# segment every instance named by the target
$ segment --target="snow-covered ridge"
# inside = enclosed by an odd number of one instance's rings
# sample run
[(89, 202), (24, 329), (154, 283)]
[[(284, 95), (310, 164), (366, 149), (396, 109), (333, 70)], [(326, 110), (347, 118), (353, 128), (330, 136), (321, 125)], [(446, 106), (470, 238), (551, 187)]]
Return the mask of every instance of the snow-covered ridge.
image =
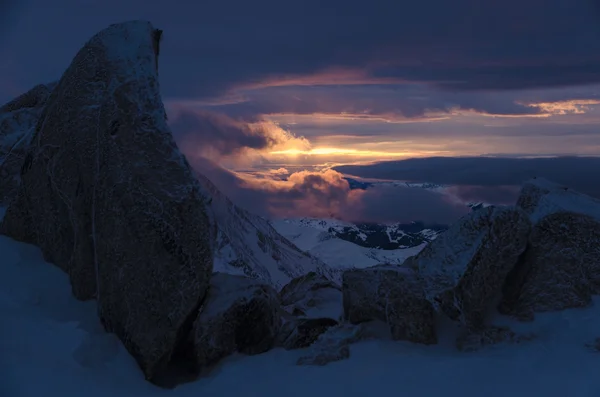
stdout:
[(280, 288), (294, 278), (312, 271), (322, 274), (331, 279), (339, 281), (339, 272), (332, 268), (316, 257), (308, 252), (299, 248), (275, 229), (268, 220), (247, 211), (237, 206), (226, 196), (207, 178), (200, 174), (195, 174), (209, 199), (209, 205), (217, 229), (215, 235), (216, 240), (214, 270), (227, 273), (243, 275), (260, 279)]

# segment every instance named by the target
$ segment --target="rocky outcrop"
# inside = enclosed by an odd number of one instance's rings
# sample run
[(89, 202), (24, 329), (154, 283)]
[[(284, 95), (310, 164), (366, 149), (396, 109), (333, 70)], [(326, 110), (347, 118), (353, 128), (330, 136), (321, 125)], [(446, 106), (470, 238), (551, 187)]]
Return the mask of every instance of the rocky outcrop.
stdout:
[(36, 126), (44, 105), (52, 89), (55, 84), (46, 85), (40, 84), (6, 104), (0, 107), (0, 206), (6, 206), (16, 196), (20, 181), (20, 170)]
[(372, 320), (380, 320), (385, 322), (389, 325), (393, 339), (409, 341), (426, 344), (432, 344), (437, 343), (433, 305), (426, 299), (422, 281), (412, 270), (389, 266), (347, 271), (343, 273), (343, 298), (344, 316), (351, 323), (356, 324)]
[(210, 367), (223, 358), (235, 352), (247, 354), (258, 354), (267, 351), (274, 345), (282, 323), (279, 300), (276, 292), (272, 287), (257, 280), (241, 276), (236, 276), (223, 273), (215, 273), (211, 280), (209, 296), (193, 326), (193, 348), (195, 352), (196, 363), (199, 369)]
[(439, 310), (443, 312), (452, 319), (458, 321), (467, 328), (481, 328), (484, 324), (486, 315), (499, 298), (503, 284), (507, 275), (513, 268), (526, 247), (531, 224), (524, 210), (512, 207), (495, 207), (491, 206), (469, 214), (454, 224), (443, 234), (433, 241), (418, 254), (408, 259), (404, 265), (414, 269), (425, 283), (424, 289), (428, 300)]
[(530, 341), (536, 338), (536, 335), (531, 333), (527, 334), (520, 334), (516, 333), (506, 326), (487, 326), (487, 327), (463, 334), (457, 339), (456, 346), (460, 351), (467, 352), (477, 351), (488, 346), (504, 343), (511, 344), (518, 344)]
[(0, 227), (0, 232), (17, 240), (38, 245), (47, 259), (69, 273), (74, 295), (80, 299), (97, 298), (99, 315), (106, 329), (116, 334), (136, 359), (148, 379), (153, 379), (169, 362), (176, 347), (186, 336), (205, 296), (212, 270), (210, 223), (205, 211), (205, 200), (188, 164), (174, 142), (165, 119), (165, 111), (160, 97), (157, 70), (158, 34), (149, 22), (135, 21), (110, 26), (90, 39), (75, 57), (46, 102), (20, 171), (21, 183)]
[(341, 287), (336, 284), (324, 276), (315, 272), (310, 272), (302, 276), (296, 278), (282, 288), (279, 294), (282, 304), (288, 312), (301, 317), (316, 318), (327, 317), (337, 320), (342, 316), (342, 296)]
[(592, 295), (600, 293), (600, 201), (542, 179), (530, 181), (524, 185), (518, 202), (529, 214), (534, 224), (526, 253), (505, 282), (503, 300), (499, 308), (501, 312), (514, 315), (522, 319), (532, 319), (534, 313), (589, 305), (592, 301)]

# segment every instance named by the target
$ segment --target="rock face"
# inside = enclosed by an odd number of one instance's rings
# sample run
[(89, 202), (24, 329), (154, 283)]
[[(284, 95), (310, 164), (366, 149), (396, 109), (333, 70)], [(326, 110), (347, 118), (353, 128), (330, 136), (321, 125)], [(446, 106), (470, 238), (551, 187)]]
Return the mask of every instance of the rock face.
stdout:
[(600, 294), (600, 201), (542, 179), (530, 181), (524, 185), (518, 202), (530, 215), (535, 223), (529, 241), (527, 251), (506, 281), (504, 288), (504, 298), (499, 308), (501, 312), (513, 314), (523, 319), (531, 319), (534, 312), (543, 312), (590, 305), (593, 294)]
[(405, 265), (414, 269), (425, 282), (426, 298), (439, 310), (468, 328), (478, 328), (483, 326), (486, 314), (500, 296), (502, 287), (507, 275), (513, 268), (526, 247), (527, 239), (531, 226), (529, 219), (523, 210), (512, 207), (495, 207), (491, 206), (471, 213), (452, 225), (448, 231), (429, 244), (423, 251), (406, 261)]
[(386, 322), (390, 327), (393, 339), (409, 341), (426, 344), (432, 344), (437, 343), (433, 306), (426, 298), (423, 288), (424, 284), (412, 270), (389, 266), (347, 271), (343, 274), (343, 304), (345, 317), (349, 322), (356, 324), (372, 320), (380, 320)]
[(69, 273), (74, 294), (79, 299), (97, 298), (100, 317), (106, 329), (117, 334), (150, 380), (169, 363), (175, 348), (185, 337), (205, 296), (212, 270), (210, 223), (205, 210), (205, 200), (189, 166), (175, 144), (165, 119), (165, 113), (159, 92), (157, 62), (159, 33), (149, 22), (135, 21), (110, 26), (90, 39), (75, 57), (47, 100), (21, 169), (21, 183), (16, 197), (7, 210), (0, 232), (17, 240), (38, 245), (47, 259)]
[(52, 89), (55, 84), (44, 85), (40, 84), (6, 104), (0, 107), (0, 206), (6, 206), (16, 196), (20, 181), (20, 170), (36, 126), (44, 105)]
[(212, 366), (225, 357), (235, 352), (247, 354), (258, 354), (266, 351), (273, 347), (281, 325), (281, 311), (278, 297), (276, 291), (272, 287), (257, 280), (241, 276), (236, 276), (223, 273), (215, 273), (212, 277), (208, 299), (204, 304), (201, 312), (194, 324), (193, 337), (193, 343), (197, 365), (200, 369)]

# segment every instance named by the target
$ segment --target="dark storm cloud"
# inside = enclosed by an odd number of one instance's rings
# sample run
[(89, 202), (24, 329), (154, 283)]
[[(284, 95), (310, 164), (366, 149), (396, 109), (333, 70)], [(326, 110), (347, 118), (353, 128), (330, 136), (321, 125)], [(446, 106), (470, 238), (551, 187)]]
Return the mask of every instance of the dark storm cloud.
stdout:
[[(497, 190), (489, 190), (490, 194), (497, 195), (495, 201), (506, 198), (509, 193), (504, 187), (518, 185), (535, 176), (549, 179), (595, 197), (600, 197), (600, 157), (567, 157), (526, 159), (518, 158), (497, 158), (483, 157), (445, 158), (439, 157), (435, 158), (412, 159), (401, 161), (382, 162), (370, 165), (351, 165), (334, 167), (341, 173), (367, 178), (375, 178), (437, 183), (453, 185), (476, 186), (480, 189), (493, 187)], [(467, 194), (469, 188), (465, 188), (461, 194)], [(477, 197), (484, 198), (480, 190)], [(473, 198), (475, 192), (471, 191)]]
[[(213, 106), (210, 108), (250, 120), (261, 114), (291, 113), (296, 114), (339, 114), (343, 113), (353, 115), (414, 118), (422, 116), (427, 112), (440, 112), (445, 113), (455, 110), (466, 110), (495, 115), (533, 115), (542, 113), (542, 109), (515, 102), (515, 95), (503, 93), (481, 93), (436, 91), (424, 84), (405, 84), (401, 85), (363, 85), (271, 87), (244, 93), (244, 100), (240, 102)], [(596, 98), (592, 93), (587, 94), (591, 97)]]
[(58, 0), (53, 2), (29, 0), (20, 10), (3, 51), (3, 71), (10, 71), (22, 90), (41, 81), (52, 81), (63, 71), (77, 50), (93, 33), (113, 22), (130, 19), (148, 18), (165, 31), (161, 63), (162, 87), (166, 97), (212, 97), (232, 87), (295, 75), (308, 75), (333, 67), (354, 68), (367, 72), (366, 76), (391, 77), (403, 80), (427, 82), (449, 89), (462, 89), (542, 87), (600, 81), (600, 19), (595, 0), (511, 0), (488, 2), (469, 0), (425, 0), (408, 2), (343, 0), (306, 0), (287, 5), (275, 0), (244, 1), (240, 0), (205, 2), (173, 1), (168, 3), (133, 0)]
[(231, 155), (245, 148), (262, 149), (274, 144), (272, 138), (264, 131), (260, 129), (252, 129), (245, 123), (237, 121), (222, 114), (199, 110), (193, 111), (185, 109), (174, 112), (170, 119), (170, 126), (176, 139), (184, 144), (192, 144), (198, 148), (210, 148), (222, 155)]

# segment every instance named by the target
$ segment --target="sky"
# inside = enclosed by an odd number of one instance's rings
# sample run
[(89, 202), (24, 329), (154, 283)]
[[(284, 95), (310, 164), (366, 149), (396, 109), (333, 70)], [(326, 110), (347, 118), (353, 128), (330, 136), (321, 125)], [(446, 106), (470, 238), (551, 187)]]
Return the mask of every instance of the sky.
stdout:
[[(314, 208), (317, 201), (325, 213), (363, 213), (372, 201), (348, 197), (367, 193), (351, 192), (334, 166), (421, 157), (492, 156), (509, 157), (569, 156), (598, 156), (600, 147), (600, 0), (513, 0), (495, 1), (457, 0), (428, 0), (393, 2), (388, 0), (304, 0), (300, 2), (225, 0), (216, 1), (58, 0), (51, 2), (39, 0), (0, 1), (0, 102), (6, 101), (38, 83), (57, 80), (78, 50), (93, 34), (112, 23), (133, 19), (147, 19), (164, 31), (159, 68), (162, 95), (172, 129), (181, 149), (201, 171), (210, 174), (217, 185), (235, 197), (241, 187), (260, 194), (285, 191), (300, 199), (276, 199), (304, 203), (301, 207)], [(315, 210), (293, 208), (275, 211), (271, 203), (265, 213), (289, 215), (316, 214)], [(331, 186), (343, 188), (345, 200), (331, 192)], [(324, 203), (307, 198), (307, 194), (321, 197)], [(379, 192), (373, 200), (384, 200)], [(405, 213), (392, 219), (406, 219)]]

